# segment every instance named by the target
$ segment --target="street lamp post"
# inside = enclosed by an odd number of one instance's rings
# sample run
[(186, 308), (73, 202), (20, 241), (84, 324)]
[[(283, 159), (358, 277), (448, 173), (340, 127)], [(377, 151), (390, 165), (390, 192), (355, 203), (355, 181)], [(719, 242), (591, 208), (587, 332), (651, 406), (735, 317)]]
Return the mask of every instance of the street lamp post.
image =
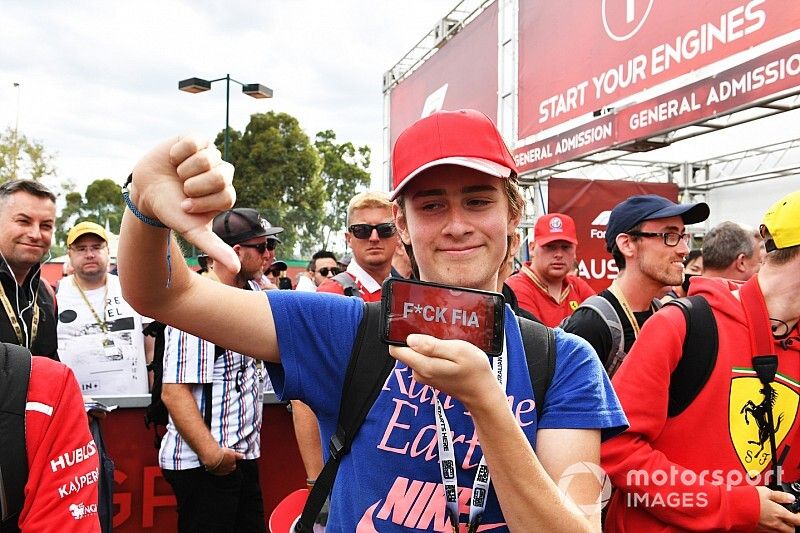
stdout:
[(238, 83), (242, 88), (242, 92), (247, 95), (259, 99), (273, 97), (273, 90), (261, 84), (257, 83), (246, 84), (231, 78), (228, 73), (226, 76), (212, 80), (207, 80), (195, 77), (179, 81), (179, 90), (191, 93), (195, 93), (204, 92), (210, 90), (212, 83), (224, 80), (226, 81), (226, 111), (224, 137), (224, 142), (223, 159), (228, 162), (229, 146), (229, 112), (230, 82)]

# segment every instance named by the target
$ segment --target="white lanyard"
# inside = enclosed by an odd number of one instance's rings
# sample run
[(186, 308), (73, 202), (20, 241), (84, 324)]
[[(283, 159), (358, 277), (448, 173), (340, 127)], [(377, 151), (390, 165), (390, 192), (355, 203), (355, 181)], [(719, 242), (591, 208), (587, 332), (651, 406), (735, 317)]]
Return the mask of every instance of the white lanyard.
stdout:
[[(459, 531), (458, 490), (456, 460), (448, 421), (437, 391), (435, 407), (436, 412), (439, 459), (441, 475), (445, 493), (446, 512), (455, 533)], [(490, 476), (484, 455), (482, 456), (475, 475), (470, 503), (468, 532), (476, 531), (485, 509), (490, 482)], [(506, 391), (507, 375), (506, 359), (507, 355), (507, 347), (504, 342), (503, 353), (492, 360), (492, 369), (501, 387)]]

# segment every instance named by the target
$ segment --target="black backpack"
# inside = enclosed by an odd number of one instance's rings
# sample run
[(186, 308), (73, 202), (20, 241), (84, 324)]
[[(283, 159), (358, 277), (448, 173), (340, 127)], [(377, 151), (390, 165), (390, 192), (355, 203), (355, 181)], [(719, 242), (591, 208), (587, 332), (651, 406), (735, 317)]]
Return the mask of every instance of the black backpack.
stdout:
[[(148, 366), (148, 370), (153, 370), (153, 382), (151, 390), (151, 403), (146, 407), (144, 419), (145, 426), (149, 429), (152, 424), (154, 433), (154, 445), (156, 449), (160, 449), (160, 443), (165, 433), (169, 418), (168, 410), (161, 397), (163, 385), (163, 365), (165, 346), (165, 324), (154, 321), (144, 328), (143, 334), (155, 337), (153, 361)], [(208, 399), (205, 403), (204, 420), (207, 427), (211, 427), (213, 383), (206, 383), (204, 387), (204, 396)], [(215, 361), (224, 354), (225, 349), (215, 345)]]
[(25, 435), (25, 415), (28, 387), (31, 371), (31, 353), (23, 347), (0, 342), (0, 527), (1, 531), (18, 531), (18, 519), (24, 504), (24, 488), (28, 478), (28, 466)]
[[(365, 303), (365, 313), (359, 325), (344, 382), (337, 428), (329, 443), (330, 456), (312, 488), (300, 518), (295, 527), (296, 532), (310, 532), (318, 515), (331, 491), (341, 459), (346, 455), (366, 416), (374, 403), (395, 363), (388, 351), (388, 347), (379, 340), (381, 302)], [(546, 392), (554, 375), (556, 354), (554, 334), (552, 329), (530, 320), (518, 317), (538, 414), (540, 418), (545, 402)]]

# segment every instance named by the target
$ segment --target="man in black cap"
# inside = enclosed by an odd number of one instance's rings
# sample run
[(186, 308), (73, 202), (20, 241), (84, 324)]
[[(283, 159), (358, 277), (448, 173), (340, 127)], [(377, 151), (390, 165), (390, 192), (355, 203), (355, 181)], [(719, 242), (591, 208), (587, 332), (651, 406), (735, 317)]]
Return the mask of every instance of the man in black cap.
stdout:
[[(171, 417), (159, 453), (159, 463), (177, 498), (179, 531), (264, 531), (264, 513), (256, 460), (260, 456), (261, 405), (264, 371), (260, 362), (169, 326), (165, 333), (162, 399)], [(261, 290), (253, 278), (262, 274), (262, 264), (275, 256), (272, 252), (281, 228), (272, 226), (253, 209), (235, 208), (221, 213), (214, 218), (211, 230), (235, 251), (242, 265), (240, 272), (231, 280), (219, 273), (216, 262), (210, 262), (210, 276), (230, 285), (246, 290)]]
[(618, 276), (607, 290), (586, 300), (564, 324), (565, 331), (581, 336), (593, 346), (611, 376), (632, 346), (642, 325), (661, 306), (657, 299), (665, 286), (679, 285), (683, 280), (683, 260), (689, 251), (688, 244), (689, 236), (685, 231), (685, 225), (704, 221), (709, 215), (708, 204), (676, 204), (658, 195), (640, 195), (631, 197), (615, 206), (610, 216), (605, 238), (608, 250), (612, 255), (619, 270)]

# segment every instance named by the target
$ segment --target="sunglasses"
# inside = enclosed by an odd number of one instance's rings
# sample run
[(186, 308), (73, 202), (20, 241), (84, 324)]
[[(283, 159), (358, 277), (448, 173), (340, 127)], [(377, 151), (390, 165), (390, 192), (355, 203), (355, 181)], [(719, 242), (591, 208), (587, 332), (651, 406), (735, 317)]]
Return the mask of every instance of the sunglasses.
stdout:
[(255, 244), (239, 244), (239, 246), (255, 249), (259, 254), (264, 254), (265, 250), (274, 251), (277, 244), (277, 240), (273, 239), (269, 239), (266, 241), (261, 243)]
[(373, 230), (377, 231), (379, 238), (387, 238), (396, 234), (396, 228), (394, 224), (389, 222), (376, 225), (364, 224), (353, 224), (348, 227), (348, 231), (357, 239), (370, 239)]
[(319, 269), (316, 272), (320, 273), (323, 277), (328, 277), (329, 273), (334, 276), (337, 275), (343, 271), (340, 268), (336, 267), (323, 267)]

